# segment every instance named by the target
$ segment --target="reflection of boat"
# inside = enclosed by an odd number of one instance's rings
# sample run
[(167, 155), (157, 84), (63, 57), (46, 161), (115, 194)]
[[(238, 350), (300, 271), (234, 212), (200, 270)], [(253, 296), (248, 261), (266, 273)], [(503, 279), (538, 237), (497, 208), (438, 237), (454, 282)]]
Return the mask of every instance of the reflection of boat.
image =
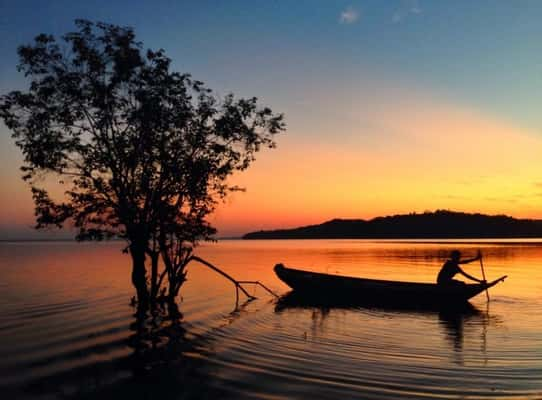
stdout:
[[(454, 359), (456, 363), (463, 364), (462, 353), (465, 333), (469, 336), (482, 337), (483, 343), (481, 352), (485, 354), (486, 328), (490, 321), (487, 313), (481, 311), (469, 302), (454, 304), (418, 304), (399, 302), (374, 302), (370, 300), (350, 299), (345, 297), (328, 299), (308, 293), (290, 291), (278, 299), (274, 309), (277, 314), (292, 311), (306, 311), (318, 329), (323, 330), (323, 322), (333, 313), (337, 311), (347, 311), (355, 313), (363, 310), (363, 316), (369, 312), (372, 317), (385, 315), (386, 319), (396, 315), (400, 318), (418, 320), (422, 318), (426, 320), (436, 321), (443, 329), (444, 338), (449, 342), (455, 352)], [(296, 314), (298, 319), (301, 314)]]
[(367, 279), (304, 271), (296, 269), (288, 268), (281, 264), (277, 264), (274, 269), (278, 277), (296, 292), (319, 297), (323, 299), (344, 299), (348, 301), (358, 301), (380, 303), (392, 303), (430, 305), (444, 305), (464, 303), (478, 294), (504, 280), (506, 276), (485, 284), (474, 284), (440, 285), (428, 283), (417, 283)]
[(437, 313), (444, 316), (444, 319), (449, 316), (462, 315), (477, 315), (481, 312), (470, 303), (466, 302), (457, 304), (420, 304), (401, 302), (385, 302), (373, 301), (369, 299), (347, 297), (343, 296), (339, 297), (327, 298), (310, 293), (294, 291), (290, 291), (278, 299), (275, 308), (276, 313), (288, 309), (318, 309), (322, 310), (341, 309), (361, 309), (361, 308), (387, 311), (408, 312)]

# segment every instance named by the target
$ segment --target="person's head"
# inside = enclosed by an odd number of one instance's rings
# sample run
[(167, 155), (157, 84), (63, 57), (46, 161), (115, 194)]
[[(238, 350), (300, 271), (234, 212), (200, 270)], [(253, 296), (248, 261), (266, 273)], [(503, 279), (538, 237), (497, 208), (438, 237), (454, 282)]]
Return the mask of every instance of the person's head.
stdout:
[(450, 258), (454, 261), (459, 261), (461, 255), (460, 251), (456, 250), (453, 250), (450, 255)]

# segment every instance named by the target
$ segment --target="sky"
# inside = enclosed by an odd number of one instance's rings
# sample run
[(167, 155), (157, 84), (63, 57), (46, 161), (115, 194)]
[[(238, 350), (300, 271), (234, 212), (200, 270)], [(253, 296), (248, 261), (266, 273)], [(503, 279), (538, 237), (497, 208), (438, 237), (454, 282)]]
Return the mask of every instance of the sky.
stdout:
[[(133, 27), (144, 48), (163, 48), (177, 71), (190, 73), (221, 96), (231, 92), (238, 96), (257, 96), (262, 104), (284, 114), (288, 130), (277, 137), (277, 149), (262, 151), (250, 169), (233, 177), (231, 182), (246, 187), (247, 191), (230, 196), (211, 218), (222, 236), (236, 236), (249, 231), (320, 223), (333, 218), (363, 218), (440, 209), (510, 215), (525, 218), (542, 218), (542, 23), (542, 1), (394, 1), (280, 1), (272, 0), (232, 1), (14, 1), (0, 0), (0, 93), (26, 88), (29, 82), (16, 70), (18, 45), (30, 43), (39, 32), (59, 36), (74, 29), (73, 19), (82, 18)], [(7, 128), (0, 122), (0, 239), (47, 237), (56, 235), (53, 231), (37, 235), (32, 229), (34, 215), (30, 191), (20, 178), (22, 158)]]

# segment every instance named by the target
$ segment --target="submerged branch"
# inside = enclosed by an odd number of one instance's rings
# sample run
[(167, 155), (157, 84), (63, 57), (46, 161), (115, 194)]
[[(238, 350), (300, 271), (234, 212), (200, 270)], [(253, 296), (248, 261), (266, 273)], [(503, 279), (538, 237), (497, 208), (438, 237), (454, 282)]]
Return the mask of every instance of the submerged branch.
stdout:
[(239, 284), (252, 284), (260, 286), (265, 290), (272, 295), (277, 298), (279, 298), (279, 296), (270, 289), (260, 282), (258, 281), (238, 281)]
[(247, 298), (251, 299), (255, 299), (256, 297), (251, 295), (242, 287), (241, 282), (236, 280), (232, 277), (223, 271), (216, 267), (210, 263), (196, 256), (191, 256), (189, 260), (197, 261), (198, 262), (204, 265), (217, 272), (232, 282), (233, 282), (237, 289), (241, 290), (245, 295)]

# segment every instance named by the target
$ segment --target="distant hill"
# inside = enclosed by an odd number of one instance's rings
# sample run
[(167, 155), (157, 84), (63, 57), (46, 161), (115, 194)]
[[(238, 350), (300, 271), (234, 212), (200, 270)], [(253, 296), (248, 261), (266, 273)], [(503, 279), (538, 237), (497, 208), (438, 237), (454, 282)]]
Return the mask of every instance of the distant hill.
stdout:
[(319, 239), (374, 238), (482, 238), (525, 238), (542, 237), (542, 220), (524, 219), (518, 219), (503, 215), (490, 216), (477, 213), (473, 214), (443, 210), (438, 210), (434, 212), (417, 213), (380, 217), (369, 220), (355, 219), (334, 219), (318, 225), (313, 225), (289, 229), (251, 232), (244, 235), (242, 239)]

